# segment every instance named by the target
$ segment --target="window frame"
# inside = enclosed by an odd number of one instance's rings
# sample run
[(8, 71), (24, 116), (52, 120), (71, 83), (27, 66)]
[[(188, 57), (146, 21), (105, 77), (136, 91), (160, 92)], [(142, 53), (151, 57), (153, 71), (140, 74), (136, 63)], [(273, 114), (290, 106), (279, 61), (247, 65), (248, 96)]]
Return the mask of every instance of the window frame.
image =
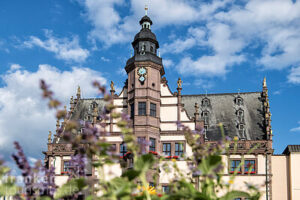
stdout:
[(126, 143), (122, 142), (121, 144), (120, 142), (119, 154), (120, 152), (120, 157), (124, 157), (124, 155), (128, 152), (127, 148)]
[[(175, 142), (175, 150), (174, 155), (177, 156), (181, 157), (184, 153), (184, 144), (180, 142)], [(182, 149), (179, 148), (180, 146), (181, 148)]]
[[(243, 159), (244, 161), (243, 165), (240, 166), (240, 170), (237, 174), (249, 175), (253, 174), (257, 174), (257, 165), (258, 167), (257, 162), (258, 162), (257, 158), (243, 158), (245, 159), (239, 158), (231, 158), (229, 159), (228, 172), (229, 174), (233, 174), (234, 173), (234, 169), (232, 172), (232, 164), (231, 166), (232, 161), (236, 162), (239, 161), (241, 163)], [(250, 173), (245, 170), (246, 169), (245, 164), (246, 166), (246, 161), (249, 161), (254, 162), (254, 167)]]
[[(150, 116), (155, 117), (156, 117), (157, 113), (156, 110), (157, 112), (157, 104), (150, 102)], [(154, 105), (154, 110), (153, 108)]]
[[(241, 163), (242, 162), (241, 159), (230, 159), (229, 169), (229, 173), (232, 174), (234, 173), (236, 168), (238, 168), (238, 167)], [(242, 174), (243, 172), (242, 170), (243, 166), (242, 164), (239, 168), (239, 171), (237, 171), (237, 174)], [(237, 163), (235, 162), (239, 162), (238, 166), (237, 164), (235, 164), (234, 170), (232, 164), (233, 163)]]
[[(172, 156), (172, 148), (171, 144), (173, 143), (170, 142), (165, 142), (167, 143), (163, 143), (163, 151), (162, 151), (164, 156)], [(167, 147), (169, 146), (169, 151)], [(166, 151), (165, 148), (165, 144), (166, 146)], [(169, 154), (166, 154), (167, 153)]]
[[(257, 169), (255, 168), (257, 168), (256, 159), (250, 159), (246, 158), (248, 159), (244, 159), (244, 174), (256, 174), (257, 173)], [(246, 168), (248, 168), (248, 170), (251, 168), (251, 165), (250, 167), (246, 167), (246, 163), (247, 161), (250, 162), (254, 162), (254, 164), (251, 172), (249, 172), (247, 171), (246, 173)]]
[[(62, 175), (66, 174), (70, 174), (72, 171), (71, 160), (63, 160), (62, 162), (62, 166), (61, 173)], [(69, 163), (69, 166), (67, 167), (64, 165), (67, 163)], [(69, 170), (66, 170), (67, 169)]]
[(149, 151), (156, 152), (156, 138), (152, 138), (150, 137), (149, 139), (150, 143), (149, 147)]
[(147, 114), (147, 103), (144, 101), (140, 101), (142, 102), (138, 102), (138, 115), (141, 116), (146, 116)]

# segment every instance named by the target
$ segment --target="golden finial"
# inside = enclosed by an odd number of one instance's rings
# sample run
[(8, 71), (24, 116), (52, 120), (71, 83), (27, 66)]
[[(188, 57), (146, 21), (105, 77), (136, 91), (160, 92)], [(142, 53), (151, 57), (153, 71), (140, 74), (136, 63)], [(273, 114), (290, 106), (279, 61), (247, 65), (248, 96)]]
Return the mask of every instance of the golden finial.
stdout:
[(52, 139), (51, 140), (52, 134), (51, 130), (50, 132), (49, 130), (48, 139), (48, 143), (51, 143)]
[(263, 82), (263, 87), (267, 87), (266, 78), (267, 77), (264, 77)]
[(60, 123), (58, 119), (57, 118), (56, 126), (56, 130), (58, 130), (60, 126)]
[(182, 81), (180, 77), (179, 77), (177, 82), (178, 88), (182, 88)]
[(111, 91), (115, 91), (114, 82), (112, 80), (110, 84)]

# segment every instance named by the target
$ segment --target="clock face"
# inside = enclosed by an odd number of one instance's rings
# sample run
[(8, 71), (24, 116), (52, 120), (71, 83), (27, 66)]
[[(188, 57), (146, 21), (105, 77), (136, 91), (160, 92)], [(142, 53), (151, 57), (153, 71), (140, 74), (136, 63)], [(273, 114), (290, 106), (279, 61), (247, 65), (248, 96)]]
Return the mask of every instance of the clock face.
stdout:
[(144, 82), (145, 81), (145, 77), (144, 76), (140, 76), (139, 79), (139, 81)]
[(145, 68), (144, 67), (140, 67), (138, 70), (139, 75), (145, 75), (147, 72)]

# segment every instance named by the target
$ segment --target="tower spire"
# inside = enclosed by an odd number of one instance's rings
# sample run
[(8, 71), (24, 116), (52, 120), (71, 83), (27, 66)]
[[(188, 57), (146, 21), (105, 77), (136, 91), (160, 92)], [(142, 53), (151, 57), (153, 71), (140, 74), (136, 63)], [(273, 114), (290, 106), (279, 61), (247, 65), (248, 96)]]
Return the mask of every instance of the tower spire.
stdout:
[(144, 7), (145, 11), (145, 14), (147, 17), (148, 13), (148, 6), (149, 5), (145, 4), (145, 9)]

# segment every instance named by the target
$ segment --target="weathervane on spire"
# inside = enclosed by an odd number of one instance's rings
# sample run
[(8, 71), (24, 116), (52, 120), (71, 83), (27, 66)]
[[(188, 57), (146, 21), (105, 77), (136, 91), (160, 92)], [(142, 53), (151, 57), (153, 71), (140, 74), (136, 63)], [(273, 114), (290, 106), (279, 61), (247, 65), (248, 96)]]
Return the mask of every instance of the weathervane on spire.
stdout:
[(147, 17), (148, 11), (148, 5), (146, 3), (145, 8), (145, 14)]

